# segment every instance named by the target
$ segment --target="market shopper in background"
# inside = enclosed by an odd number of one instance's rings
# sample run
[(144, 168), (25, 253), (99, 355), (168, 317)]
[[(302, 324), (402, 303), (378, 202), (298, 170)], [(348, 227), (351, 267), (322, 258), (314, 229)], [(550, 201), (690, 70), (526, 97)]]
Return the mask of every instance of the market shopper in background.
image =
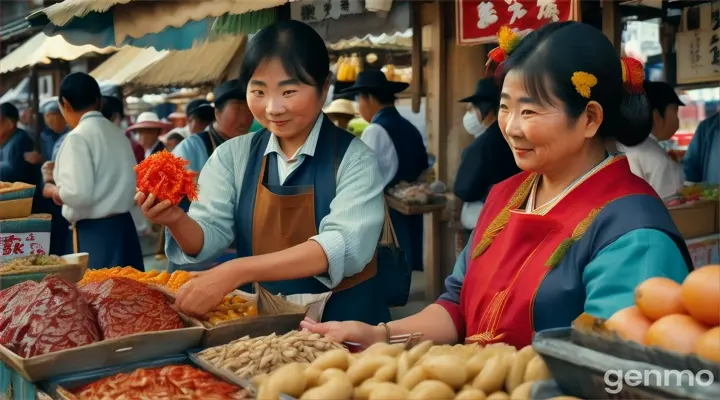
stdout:
[(172, 132), (174, 133), (168, 133), (167, 137), (165, 139), (166, 144), (165, 144), (168, 151), (173, 152), (174, 149), (185, 139), (184, 136), (179, 133)]
[(172, 128), (172, 124), (161, 121), (156, 113), (147, 111), (140, 114), (135, 123), (127, 128), (126, 132), (135, 132), (140, 143), (144, 150), (144, 157), (146, 158), (155, 153), (165, 150), (165, 146), (159, 138), (162, 134)]
[(661, 198), (666, 198), (675, 194), (684, 186), (685, 178), (682, 165), (671, 158), (665, 149), (660, 146), (659, 142), (668, 140), (679, 130), (679, 122), (678, 113), (679, 107), (685, 105), (678, 96), (672, 86), (664, 82), (645, 81), (643, 86), (652, 111), (652, 133), (641, 143), (635, 146), (618, 145), (618, 150), (626, 154), (632, 172), (649, 183)]
[(215, 119), (214, 110), (211, 104), (207, 100), (201, 99), (196, 99), (189, 102), (186, 108), (187, 123), (188, 130), (191, 135), (204, 132), (211, 126)]
[(64, 78), (60, 87), (59, 101), (62, 113), (72, 130), (65, 139), (58, 153), (53, 172), (54, 184), (46, 190), (55, 203), (63, 205), (62, 214), (73, 226), (72, 238), (68, 252), (86, 252), (90, 254), (89, 267), (95, 269), (116, 266), (132, 266), (142, 271), (144, 267), (138, 236), (130, 212), (133, 205), (133, 195), (136, 185), (135, 160), (124, 133), (100, 112), (102, 99), (99, 86), (94, 78), (84, 73), (72, 73)]
[(18, 109), (12, 103), (2, 103), (0, 106), (0, 180), (7, 182), (22, 182), (35, 185), (37, 183), (34, 165), (26, 160), (25, 154), (33, 151), (33, 142), (27, 132), (18, 127), (19, 115)]
[(66, 122), (60, 110), (59, 103), (55, 100), (51, 100), (43, 106), (42, 111), (46, 128), (41, 132), (42, 150), (42, 155), (45, 160), (53, 160), (61, 144), (69, 130)]
[[(550, 23), (527, 35), (512, 52), (513, 34), (505, 27), (497, 36), (510, 39), (495, 51), (510, 47), (510, 53), (496, 72), (502, 83), (498, 120), (502, 133), (512, 149), (515, 162), (524, 171), (492, 187), (470, 242), (460, 255), (446, 283), (447, 291), (439, 300), (416, 315), (389, 323), (386, 327), (376, 327), (356, 322), (302, 323), (303, 327), (338, 341), (352, 341), (368, 345), (392, 335), (421, 332), (424, 339), (444, 344), (469, 342), (483, 344), (502, 342), (520, 348), (530, 344), (534, 332), (557, 327), (569, 327), (573, 320), (584, 312), (599, 318), (608, 318), (619, 310), (634, 305), (635, 286), (650, 277), (659, 275), (682, 283), (692, 265), (688, 250), (662, 201), (648, 184), (631, 172), (626, 157), (606, 153), (605, 140), (616, 140), (628, 146), (640, 144), (651, 131), (650, 107), (642, 93), (643, 68), (638, 60), (620, 59), (610, 41), (596, 27), (576, 22)], [(623, 74), (631, 79), (623, 83)]]
[(344, 130), (348, 131), (348, 124), (357, 114), (354, 106), (351, 100), (339, 98), (334, 100), (323, 110), (324, 112), (336, 126)]
[(461, 222), (469, 237), (477, 222), (485, 201), (492, 186), (516, 174), (521, 171), (515, 162), (512, 151), (502, 134), (497, 122), (498, 108), (500, 103), (499, 90), (494, 78), (490, 77), (479, 80), (474, 94), (459, 101), (468, 104), (468, 109), (463, 118), (463, 125), (466, 131), (475, 138), (473, 142), (463, 151), (454, 186), (454, 194), (464, 202), (461, 214)]
[(336, 127), (321, 111), (326, 99), (330, 79), (328, 51), (323, 40), (313, 28), (299, 21), (289, 20), (270, 25), (258, 32), (248, 44), (241, 68), (240, 80), (247, 83), (247, 102), (255, 118), (265, 129), (230, 140), (220, 145), (202, 169), (199, 180), (199, 200), (193, 203), (188, 214), (166, 201), (157, 203), (153, 194), (138, 193), (137, 200), (150, 219), (167, 226), (173, 238), (167, 246), (168, 259), (179, 264), (204, 262), (224, 251), (235, 239), (238, 258), (198, 274), (180, 289), (176, 303), (181, 310), (194, 315), (202, 315), (220, 303), (225, 295), (238, 287), (258, 281), (273, 294), (333, 293), (324, 308), (324, 318), (358, 320), (374, 324), (389, 320), (390, 316), (384, 297), (375, 292), (376, 261), (374, 257), (384, 219), (383, 184), (375, 156), (363, 142)]
[[(124, 107), (122, 101), (116, 97), (112, 96), (103, 96), (102, 112), (106, 119), (110, 120), (112, 122), (118, 127), (122, 129), (125, 121)], [(132, 137), (130, 132), (126, 132), (126, 136), (128, 139), (135, 157), (137, 163), (140, 163), (144, 158), (144, 148)]]
[[(361, 138), (374, 152), (377, 158), (383, 178), (384, 189), (388, 189), (402, 181), (414, 183), (428, 167), (428, 155), (420, 133), (412, 123), (400, 115), (395, 106), (396, 94), (410, 86), (405, 82), (390, 82), (381, 70), (367, 70), (360, 73), (354, 85), (341, 91), (342, 95), (357, 94), (358, 112), (366, 120), (371, 122), (363, 132)], [(404, 215), (391, 208), (390, 216), (400, 247), (404, 250), (408, 264), (413, 270), (423, 270), (423, 215)]]
[(718, 185), (720, 181), (720, 113), (717, 113), (707, 118), (699, 124), (682, 161), (687, 181), (699, 183), (702, 182), (712, 185)]

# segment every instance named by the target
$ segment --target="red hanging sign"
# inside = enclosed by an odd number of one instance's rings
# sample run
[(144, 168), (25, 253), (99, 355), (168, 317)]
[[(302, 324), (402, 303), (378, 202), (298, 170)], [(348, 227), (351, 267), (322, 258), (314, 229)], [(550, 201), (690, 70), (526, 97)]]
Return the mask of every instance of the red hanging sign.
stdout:
[(495, 42), (497, 32), (501, 26), (507, 25), (521, 35), (539, 28), (547, 23), (565, 21), (577, 19), (576, 0), (456, 0), (456, 32), (459, 45), (469, 45)]

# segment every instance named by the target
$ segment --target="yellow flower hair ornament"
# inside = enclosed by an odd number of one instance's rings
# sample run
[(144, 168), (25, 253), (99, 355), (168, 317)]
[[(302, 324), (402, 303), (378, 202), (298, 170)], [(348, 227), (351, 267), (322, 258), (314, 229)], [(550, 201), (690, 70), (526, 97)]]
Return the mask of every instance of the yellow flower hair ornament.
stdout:
[(577, 92), (586, 99), (590, 99), (591, 95), (591, 89), (597, 85), (598, 81), (596, 77), (592, 74), (582, 71), (578, 71), (573, 73), (571, 80)]
[(486, 63), (486, 75), (488, 74), (491, 62), (493, 62), (497, 65), (496, 70), (500, 70), (500, 66), (518, 45), (521, 39), (510, 27), (504, 25), (498, 30), (497, 37), (499, 46), (491, 50), (488, 54), (488, 59)]

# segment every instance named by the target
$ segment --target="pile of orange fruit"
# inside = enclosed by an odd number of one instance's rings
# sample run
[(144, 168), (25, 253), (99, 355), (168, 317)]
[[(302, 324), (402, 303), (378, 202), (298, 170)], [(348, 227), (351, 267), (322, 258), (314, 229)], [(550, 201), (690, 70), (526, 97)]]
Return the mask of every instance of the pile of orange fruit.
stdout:
[(681, 284), (665, 277), (653, 277), (638, 285), (635, 291), (635, 305), (618, 311), (605, 322), (605, 326), (626, 340), (631, 340), (646, 346), (654, 346), (665, 350), (682, 354), (694, 354), (703, 359), (720, 363), (720, 265), (708, 265), (692, 271)]
[(144, 283), (163, 287), (174, 293), (192, 277), (189, 272), (178, 270), (171, 274), (166, 271), (159, 272), (155, 270), (143, 272), (129, 266), (123, 267), (117, 267), (93, 270), (87, 270), (82, 280), (77, 284), (81, 286), (91, 282), (100, 282), (109, 278), (118, 277), (130, 279)]

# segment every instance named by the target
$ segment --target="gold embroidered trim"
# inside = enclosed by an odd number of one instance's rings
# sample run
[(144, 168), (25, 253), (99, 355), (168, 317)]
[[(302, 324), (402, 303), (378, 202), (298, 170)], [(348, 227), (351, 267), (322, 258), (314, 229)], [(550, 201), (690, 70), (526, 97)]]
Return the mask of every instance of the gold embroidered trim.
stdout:
[(515, 192), (508, 203), (488, 226), (478, 244), (474, 249), (472, 255), (472, 260), (481, 255), (490, 245), (494, 239), (505, 227), (509, 220), (511, 211), (518, 208), (527, 198), (532, 187), (536, 174), (532, 173), (522, 183)]
[(592, 209), (587, 217), (586, 217), (576, 226), (571, 235), (571, 237), (564, 239), (558, 246), (547, 261), (546, 260), (545, 267), (554, 268), (558, 266), (571, 246), (580, 239), (591, 225), (595, 218), (600, 212), (609, 202), (598, 208)]

